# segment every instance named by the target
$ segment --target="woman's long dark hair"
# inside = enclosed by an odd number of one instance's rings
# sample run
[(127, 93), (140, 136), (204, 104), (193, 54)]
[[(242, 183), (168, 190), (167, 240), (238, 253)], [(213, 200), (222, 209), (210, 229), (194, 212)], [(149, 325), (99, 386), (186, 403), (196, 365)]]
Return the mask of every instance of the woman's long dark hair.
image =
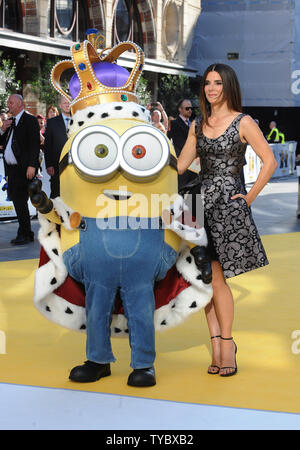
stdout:
[(209, 66), (204, 73), (202, 80), (200, 91), (200, 106), (201, 110), (202, 118), (197, 134), (202, 132), (203, 123), (208, 126), (208, 119), (211, 114), (211, 110), (210, 103), (207, 101), (204, 90), (205, 86), (205, 83), (208, 73), (213, 71), (217, 72), (220, 76), (222, 80), (223, 84), (223, 99), (227, 102), (228, 108), (235, 111), (242, 112), (242, 108), (241, 93), (239, 82), (235, 72), (230, 66), (224, 64), (220, 64), (216, 63)]

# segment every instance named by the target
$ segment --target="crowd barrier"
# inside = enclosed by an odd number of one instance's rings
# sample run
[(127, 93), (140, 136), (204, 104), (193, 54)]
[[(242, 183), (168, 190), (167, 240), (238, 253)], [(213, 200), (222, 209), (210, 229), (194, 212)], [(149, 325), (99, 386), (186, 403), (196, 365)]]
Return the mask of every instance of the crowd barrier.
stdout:
[(300, 161), (296, 161), (296, 168), (298, 179), (298, 197), (297, 214), (297, 218), (300, 219)]
[[(295, 173), (295, 154), (297, 143), (296, 141), (289, 141), (284, 144), (270, 144), (270, 148), (271, 147), (278, 165), (272, 177), (272, 178), (284, 176), (289, 175)], [(254, 183), (258, 176), (262, 163), (260, 159), (254, 151), (251, 146), (247, 146), (245, 157), (247, 163), (244, 168), (245, 183)]]

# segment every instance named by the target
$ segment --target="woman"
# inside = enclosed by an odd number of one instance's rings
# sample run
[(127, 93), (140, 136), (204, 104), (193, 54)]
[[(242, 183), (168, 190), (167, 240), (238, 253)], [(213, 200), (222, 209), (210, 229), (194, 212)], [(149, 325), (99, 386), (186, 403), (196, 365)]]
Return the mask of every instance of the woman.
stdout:
[(159, 129), (161, 131), (166, 134), (168, 127), (168, 118), (166, 113), (163, 107), (160, 102), (153, 102), (155, 103), (151, 103), (147, 104), (146, 109), (150, 110), (152, 125)]
[(36, 117), (38, 121), (40, 129), (40, 146), (43, 151), (44, 145), (44, 138), (45, 128), (46, 120), (44, 116), (40, 114), (39, 113)]
[[(213, 298), (205, 310), (212, 343), (212, 362), (208, 369), (209, 374), (219, 374), (223, 376), (231, 376), (237, 372), (236, 355), (237, 347), (232, 338), (232, 328), (234, 313), (233, 295), (225, 279), (268, 264), (267, 258), (249, 208), (251, 204), (275, 171), (277, 164), (272, 151), (256, 123), (250, 116), (242, 114), (240, 87), (235, 72), (228, 65), (215, 64), (208, 67), (204, 74), (200, 95), (202, 121), (196, 120), (192, 123), (187, 140), (178, 160), (178, 173), (182, 175), (196, 157), (200, 157), (201, 170), (200, 175), (201, 192), (204, 203), (204, 222), (208, 237), (208, 247), (212, 262), (213, 280), (212, 278)], [(256, 181), (247, 194), (241, 181), (240, 172), (242, 168), (247, 144), (251, 146), (264, 164)]]
[(166, 134), (166, 129), (164, 125), (162, 124), (161, 119), (162, 121), (162, 116), (160, 110), (156, 109), (152, 110), (151, 111), (151, 117), (152, 125), (159, 129), (161, 131)]
[(50, 105), (47, 109), (46, 114), (46, 119), (49, 119), (59, 115), (59, 111), (58, 110), (54, 105)]

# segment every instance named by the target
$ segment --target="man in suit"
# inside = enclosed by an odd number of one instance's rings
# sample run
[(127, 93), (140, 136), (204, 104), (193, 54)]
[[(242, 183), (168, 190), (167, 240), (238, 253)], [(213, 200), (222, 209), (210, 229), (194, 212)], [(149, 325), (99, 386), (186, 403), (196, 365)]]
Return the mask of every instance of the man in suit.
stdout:
[[(178, 103), (177, 108), (179, 115), (176, 120), (171, 121), (170, 128), (167, 134), (169, 138), (173, 141), (173, 143), (177, 157), (178, 158), (185, 143), (188, 136), (190, 124), (190, 120), (192, 113), (192, 105), (189, 99), (183, 99)], [(178, 176), (178, 188), (179, 190), (184, 186), (193, 180), (197, 175), (193, 172), (188, 170), (183, 174)]]
[(60, 195), (59, 166), (59, 160), (61, 152), (67, 139), (67, 131), (70, 120), (70, 103), (65, 97), (61, 97), (59, 105), (61, 112), (58, 116), (48, 119), (46, 126), (44, 146), (44, 155), (47, 172), (51, 177), (50, 181), (51, 191), (50, 197), (54, 198)]
[(30, 182), (35, 176), (39, 162), (40, 140), (40, 133), (38, 121), (35, 117), (24, 110), (24, 102), (22, 96), (17, 94), (12, 94), (8, 99), (8, 112), (12, 115), (11, 120), (5, 121), (5, 125), (6, 131), (2, 137), (5, 168), (8, 179), (8, 196), (12, 201), (18, 218), (19, 226), (16, 238), (10, 242), (14, 245), (24, 245), (34, 240), (34, 234), (31, 229), (30, 216), (28, 206), (28, 186)]

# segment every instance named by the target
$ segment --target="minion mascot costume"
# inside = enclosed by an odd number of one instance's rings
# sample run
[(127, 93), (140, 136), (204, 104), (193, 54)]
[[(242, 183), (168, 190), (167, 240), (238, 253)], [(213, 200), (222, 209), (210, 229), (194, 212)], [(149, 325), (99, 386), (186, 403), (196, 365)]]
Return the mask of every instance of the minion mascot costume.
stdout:
[[(95, 29), (88, 30), (87, 40), (72, 47), (72, 59), (63, 61), (54, 66), (51, 77), (54, 87), (71, 102), (72, 117), (68, 133), (69, 138), (62, 151), (60, 161), (61, 196), (51, 201), (41, 189), (41, 182), (36, 179), (30, 186), (31, 201), (38, 210), (40, 223), (39, 238), (42, 247), (39, 267), (36, 272), (34, 302), (38, 310), (47, 318), (70, 329), (86, 332), (86, 363), (72, 369), (69, 379), (78, 382), (92, 382), (111, 374), (110, 363), (115, 361), (111, 346), (110, 336), (129, 336), (132, 370), (127, 383), (132, 386), (151, 386), (156, 383), (154, 367), (155, 353), (155, 329), (164, 329), (178, 324), (190, 314), (204, 307), (212, 298), (210, 261), (204, 256), (207, 240), (204, 228), (182, 224), (182, 215), (189, 216), (182, 198), (177, 193), (176, 159), (174, 149), (164, 134), (151, 125), (148, 111), (137, 102), (135, 87), (143, 67), (144, 56), (142, 51), (134, 42), (123, 42), (110, 49), (96, 52), (101, 37)], [(136, 60), (131, 73), (116, 64), (116, 60), (124, 51), (135, 51)], [(63, 89), (60, 82), (62, 73), (71, 67), (75, 72), (69, 83), (70, 96)], [(166, 223), (161, 220), (164, 213)]]

